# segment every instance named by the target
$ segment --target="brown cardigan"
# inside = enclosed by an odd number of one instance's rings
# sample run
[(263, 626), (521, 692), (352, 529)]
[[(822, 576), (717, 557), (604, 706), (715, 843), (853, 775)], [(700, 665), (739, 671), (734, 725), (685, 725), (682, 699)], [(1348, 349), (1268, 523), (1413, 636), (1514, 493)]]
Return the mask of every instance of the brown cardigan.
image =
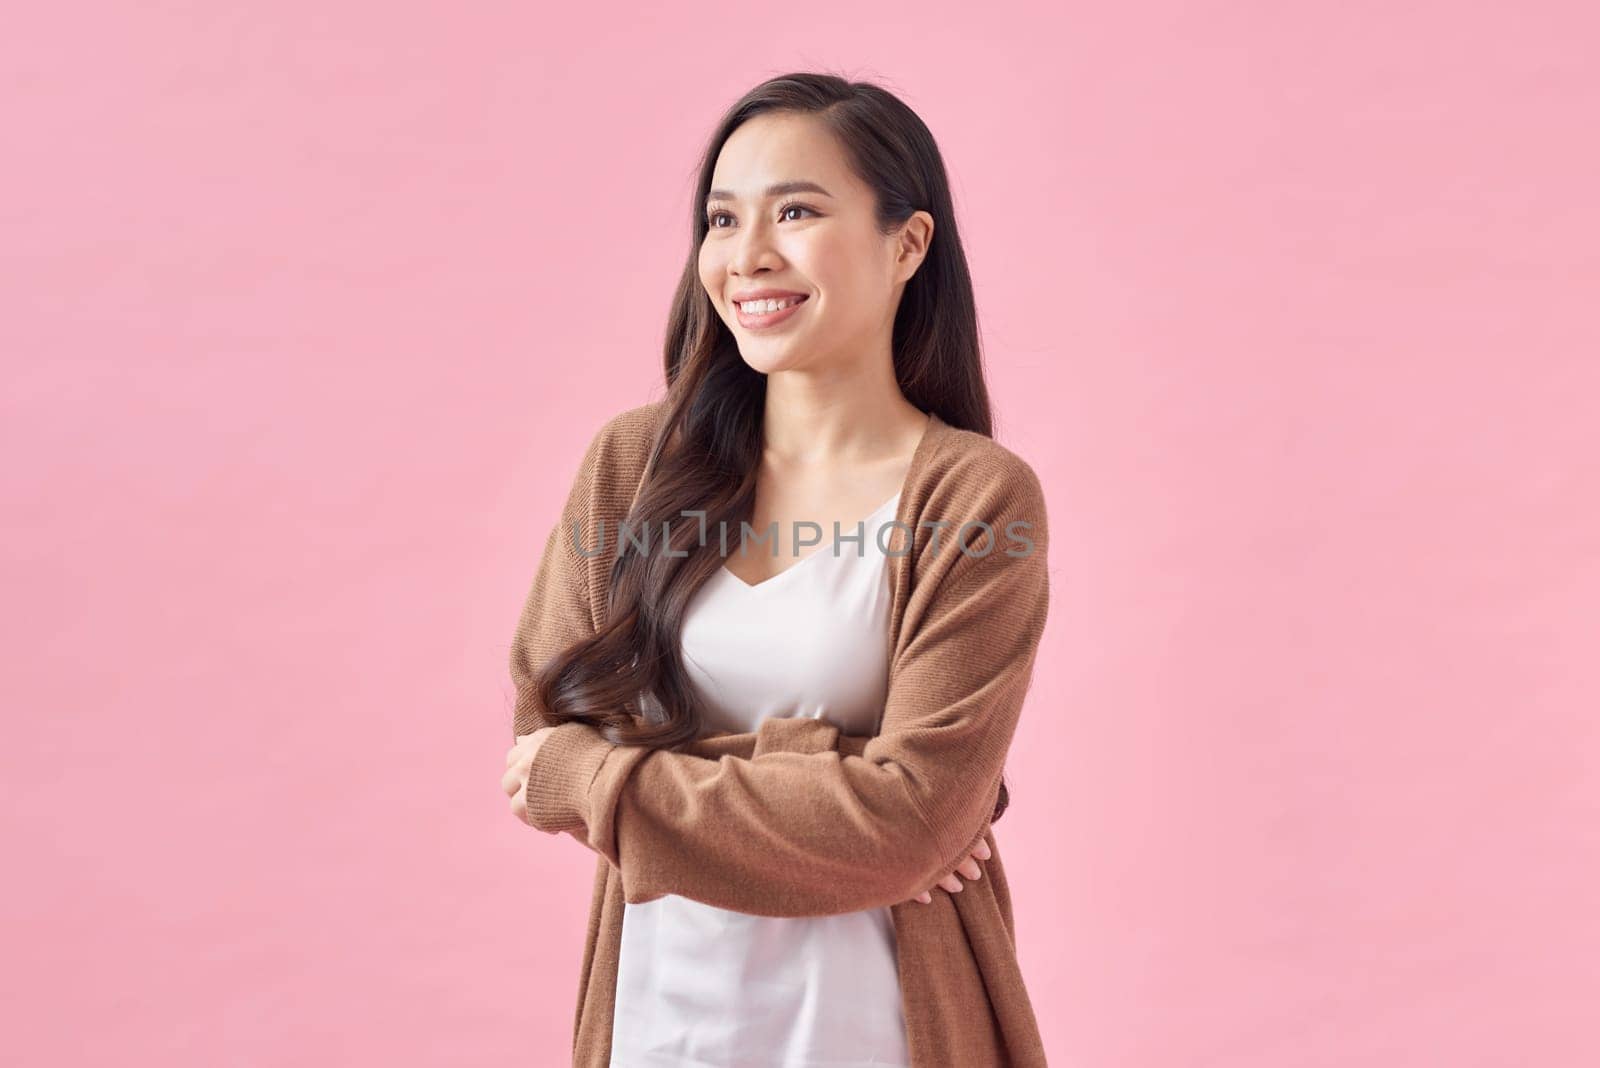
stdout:
[[(757, 732), (708, 734), (677, 751), (613, 745), (587, 723), (562, 723), (545, 739), (529, 772), (529, 820), (543, 831), (568, 833), (598, 854), (574, 1027), (573, 1065), (594, 1068), (608, 1066), (624, 905), (675, 894), (729, 910), (765, 916), (816, 916), (891, 906), (910, 1055), (915, 1066), (1045, 1066), (1044, 1050), (1016, 956), (1010, 896), (998, 846), (989, 824), (1003, 766), (1028, 686), (1048, 606), (1046, 513), (1040, 482), (1027, 463), (987, 436), (953, 427), (934, 414), (913, 455), (899, 502), (893, 552), (913, 530), (913, 551), (891, 557), (892, 607), (889, 689), (878, 735), (846, 736), (822, 719), (766, 718)], [(633, 503), (666, 402), (657, 401), (612, 416), (589, 443), (556, 528), (550, 534), (515, 632), (509, 667), (516, 686), (515, 734), (551, 725), (529, 684), (539, 665), (602, 623), (618, 529)], [(935, 886), (982, 837), (993, 851), (979, 878), (954, 895)], [(963, 523), (988, 522), (966, 529), (962, 552), (954, 540)], [(931, 905), (909, 900), (933, 886)], [(586, 558), (599, 544), (603, 519), (605, 551)]]

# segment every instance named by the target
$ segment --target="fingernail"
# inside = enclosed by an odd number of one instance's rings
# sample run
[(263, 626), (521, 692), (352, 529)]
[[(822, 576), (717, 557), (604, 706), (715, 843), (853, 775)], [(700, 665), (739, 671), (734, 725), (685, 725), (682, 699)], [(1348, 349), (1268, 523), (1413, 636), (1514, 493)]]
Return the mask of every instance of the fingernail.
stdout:
[(986, 842), (980, 844), (978, 852), (982, 859), (989, 859), (991, 855), (991, 851)]

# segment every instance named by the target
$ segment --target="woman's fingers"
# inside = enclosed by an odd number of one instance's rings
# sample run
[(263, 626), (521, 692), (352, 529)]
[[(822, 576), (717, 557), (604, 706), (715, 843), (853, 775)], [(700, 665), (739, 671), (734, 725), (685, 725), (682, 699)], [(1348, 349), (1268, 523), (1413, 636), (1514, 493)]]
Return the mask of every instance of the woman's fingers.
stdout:
[(947, 875), (940, 880), (938, 885), (952, 893), (960, 892), (964, 885), (958, 875), (964, 875), (968, 881), (975, 881), (981, 877), (981, 869), (977, 861), (970, 857), (957, 866), (955, 871)]
[[(982, 869), (978, 861), (991, 859), (992, 853), (986, 841), (980, 841), (970, 854), (956, 869), (939, 880), (936, 886), (952, 893), (959, 893), (965, 885), (957, 875), (964, 875), (969, 882), (982, 878)], [(931, 891), (924, 891), (912, 899), (925, 904), (931, 903)]]

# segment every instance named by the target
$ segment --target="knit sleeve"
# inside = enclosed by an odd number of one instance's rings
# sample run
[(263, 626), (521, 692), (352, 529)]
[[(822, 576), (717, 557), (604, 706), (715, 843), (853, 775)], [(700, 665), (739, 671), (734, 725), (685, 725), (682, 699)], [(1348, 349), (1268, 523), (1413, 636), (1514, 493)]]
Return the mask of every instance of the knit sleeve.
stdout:
[[(617, 866), (627, 903), (642, 903), (671, 893), (734, 911), (769, 916), (830, 915), (905, 902), (948, 872), (986, 829), (1032, 671), (1048, 608), (1047, 527), (1043, 492), (1030, 466), (1009, 453), (985, 455), (960, 472), (959, 487), (938, 509), (951, 524), (915, 551), (914, 578), (891, 667), (880, 732), (850, 751), (801, 745), (753, 755), (710, 757), (646, 747), (612, 745), (586, 724), (563, 724), (545, 740), (530, 771), (529, 820), (544, 830), (568, 832)], [(830, 725), (809, 720), (793, 737), (837, 734)], [(955, 544), (958, 527), (982, 521), (966, 529), (965, 550)]]
[(509, 660), (510, 673), (515, 688), (514, 735), (519, 736), (553, 724), (538, 701), (531, 682), (542, 666), (573, 643), (596, 633), (589, 590), (587, 559), (578, 547), (592, 537), (589, 521), (599, 465), (615, 420), (596, 433), (585, 450), (558, 520), (546, 539), (531, 587), (523, 603), (514, 632)]

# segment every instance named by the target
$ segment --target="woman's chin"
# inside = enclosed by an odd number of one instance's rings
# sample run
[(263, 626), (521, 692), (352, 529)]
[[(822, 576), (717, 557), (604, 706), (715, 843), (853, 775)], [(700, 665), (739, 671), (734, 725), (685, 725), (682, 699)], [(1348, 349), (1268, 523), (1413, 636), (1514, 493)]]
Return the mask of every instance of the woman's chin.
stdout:
[(804, 362), (803, 355), (797, 353), (787, 346), (773, 346), (758, 342), (747, 345), (741, 342), (740, 353), (747, 366), (762, 374), (769, 375), (775, 372), (792, 370), (802, 366)]

